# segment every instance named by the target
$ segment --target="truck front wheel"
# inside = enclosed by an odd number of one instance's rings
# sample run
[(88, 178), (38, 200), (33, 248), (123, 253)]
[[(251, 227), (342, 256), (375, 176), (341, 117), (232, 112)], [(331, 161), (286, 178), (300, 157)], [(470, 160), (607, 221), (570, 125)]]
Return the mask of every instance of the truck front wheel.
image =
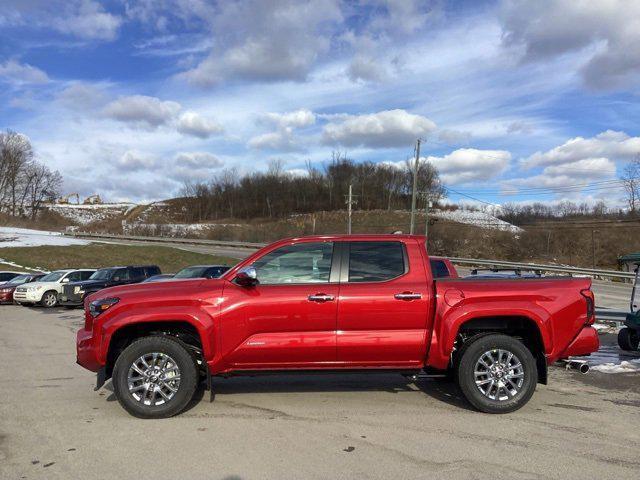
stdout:
[(501, 334), (480, 335), (476, 340), (472, 339), (462, 347), (456, 370), (457, 382), (466, 399), (478, 410), (488, 413), (507, 413), (515, 411), (525, 405), (534, 393), (537, 382), (537, 369), (535, 360), (528, 348), (515, 338)]
[(134, 416), (141, 418), (166, 418), (177, 414), (183, 410), (192, 399), (197, 385), (198, 373), (195, 360), (185, 346), (179, 340), (162, 336), (149, 336), (135, 341), (120, 354), (113, 369), (113, 385), (115, 394), (122, 407)]

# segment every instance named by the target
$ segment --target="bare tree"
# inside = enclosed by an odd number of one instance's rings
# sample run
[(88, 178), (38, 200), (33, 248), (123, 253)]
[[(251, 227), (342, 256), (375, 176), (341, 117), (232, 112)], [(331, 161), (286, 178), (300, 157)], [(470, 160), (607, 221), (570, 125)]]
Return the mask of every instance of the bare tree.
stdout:
[(640, 205), (640, 156), (637, 156), (625, 166), (621, 178), (626, 194), (626, 199), (629, 210), (634, 215)]

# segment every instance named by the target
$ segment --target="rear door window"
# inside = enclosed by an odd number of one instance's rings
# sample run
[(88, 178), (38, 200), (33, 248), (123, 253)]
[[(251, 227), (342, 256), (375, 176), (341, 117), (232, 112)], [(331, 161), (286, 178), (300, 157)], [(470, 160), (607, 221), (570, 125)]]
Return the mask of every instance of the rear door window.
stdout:
[(355, 283), (364, 282), (379, 282), (389, 280), (403, 275), (407, 270), (405, 258), (404, 247), (401, 242), (348, 242), (349, 248), (349, 269), (348, 274), (349, 282)]
[(435, 278), (445, 278), (450, 276), (450, 274), (446, 264), (443, 260), (436, 260), (430, 259), (430, 263), (432, 274)]

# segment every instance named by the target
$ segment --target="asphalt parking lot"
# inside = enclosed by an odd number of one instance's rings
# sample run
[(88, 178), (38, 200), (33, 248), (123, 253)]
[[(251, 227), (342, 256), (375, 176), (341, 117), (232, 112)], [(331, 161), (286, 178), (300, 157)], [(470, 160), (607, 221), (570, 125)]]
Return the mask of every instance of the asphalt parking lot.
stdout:
[[(590, 373), (586, 375), (553, 367), (549, 386), (540, 386), (530, 403), (520, 411), (499, 417), (474, 412), (458, 395), (452, 383), (441, 380), (426, 380), (413, 383), (398, 375), (287, 376), (217, 379), (215, 401), (208, 403), (208, 391), (183, 414), (168, 420), (139, 420), (126, 415), (107, 386), (94, 393), (94, 376), (75, 364), (75, 333), (82, 321), (82, 311), (4, 306), (0, 308), (0, 479), (151, 478), (218, 479), (433, 478), (462, 479), (597, 478), (637, 478), (640, 467), (640, 374)], [(604, 336), (604, 343), (612, 344), (612, 336)]]

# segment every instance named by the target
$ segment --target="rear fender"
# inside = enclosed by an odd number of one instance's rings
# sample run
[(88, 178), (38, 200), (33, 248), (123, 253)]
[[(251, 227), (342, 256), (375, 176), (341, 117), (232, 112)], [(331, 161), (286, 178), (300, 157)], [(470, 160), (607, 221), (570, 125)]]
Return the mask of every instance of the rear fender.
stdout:
[(529, 304), (526, 308), (522, 307), (505, 306), (503, 302), (484, 302), (480, 304), (471, 304), (452, 308), (445, 306), (436, 312), (435, 329), (433, 333), (427, 361), (427, 365), (439, 369), (444, 369), (448, 367), (458, 334), (462, 326), (469, 321), (482, 318), (509, 317), (520, 317), (529, 319), (537, 326), (542, 342), (545, 356), (552, 351), (553, 342), (547, 326), (550, 319), (548, 312), (534, 304)]

